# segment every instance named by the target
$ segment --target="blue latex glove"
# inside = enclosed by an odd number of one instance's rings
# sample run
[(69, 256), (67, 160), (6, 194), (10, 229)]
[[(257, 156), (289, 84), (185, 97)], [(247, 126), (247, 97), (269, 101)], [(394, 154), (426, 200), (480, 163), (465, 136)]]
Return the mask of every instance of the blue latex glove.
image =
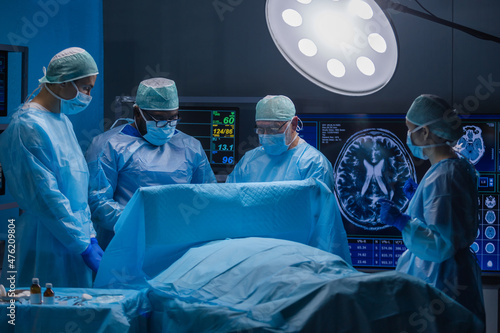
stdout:
[[(100, 247), (98, 246), (97, 241), (93, 244), (91, 239), (91, 242), (85, 251), (81, 253), (81, 254), (86, 265), (90, 268), (95, 272), (98, 270), (102, 256), (99, 252)], [(102, 248), (100, 251), (102, 252)], [(94, 246), (96, 245), (97, 247)]]
[(98, 245), (98, 242), (96, 238), (91, 238), (91, 244), (92, 246), (101, 257), (102, 257), (104, 252), (103, 252), (102, 248)]
[(402, 231), (410, 219), (410, 216), (402, 213), (400, 211), (395, 205), (392, 201), (385, 199), (378, 199), (378, 203), (380, 206), (380, 219), (382, 223), (393, 226)]
[(405, 195), (408, 200), (411, 200), (415, 193), (417, 189), (418, 185), (412, 178), (408, 178), (405, 183), (403, 187), (403, 191)]

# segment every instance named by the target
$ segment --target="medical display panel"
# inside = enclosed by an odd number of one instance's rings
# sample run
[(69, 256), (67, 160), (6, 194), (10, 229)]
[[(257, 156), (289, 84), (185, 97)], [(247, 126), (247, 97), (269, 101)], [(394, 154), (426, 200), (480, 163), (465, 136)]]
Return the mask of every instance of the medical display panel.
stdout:
[(7, 72), (7, 68), (8, 52), (6, 51), (0, 51), (0, 116), (6, 116), (7, 114), (7, 85), (8, 87), (7, 80), (8, 77)]
[[(6, 187), (5, 177), (3, 171), (1, 164), (0, 165), (0, 196), (1, 196), (5, 195), (6, 191), (5, 189)], [(4, 130), (0, 130), (0, 134), (3, 133)]]
[(181, 120), (177, 126), (179, 130), (198, 139), (201, 143), (213, 168), (222, 167), (232, 167), (236, 164), (237, 154), (236, 156), (238, 114), (239, 108), (221, 107), (198, 107), (182, 106), (178, 109)]
[[(390, 198), (403, 212), (408, 208), (409, 200), (404, 196), (403, 185), (408, 178), (420, 181), (430, 166), (429, 162), (414, 158), (406, 145), (407, 130), (404, 115), (398, 114), (302, 114), (303, 130), (298, 133), (302, 138), (322, 152), (331, 162), (334, 170), (335, 184), (335, 192), (347, 234), (353, 265), (358, 268), (377, 269), (390, 269), (395, 267), (398, 259), (406, 249), (399, 231), (380, 222), (377, 201), (381, 198)], [(500, 147), (500, 117), (496, 115), (472, 115), (462, 118), (463, 137), (457, 143), (457, 150), (471, 161), (480, 175), (478, 183), (479, 227), (476, 240), (471, 247), (476, 254), (483, 272), (500, 272)]]

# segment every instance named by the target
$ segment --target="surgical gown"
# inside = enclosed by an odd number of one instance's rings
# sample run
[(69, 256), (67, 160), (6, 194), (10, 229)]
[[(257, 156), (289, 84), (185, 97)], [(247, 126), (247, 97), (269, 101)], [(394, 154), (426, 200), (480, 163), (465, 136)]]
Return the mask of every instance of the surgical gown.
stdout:
[[(271, 155), (267, 154), (262, 146), (256, 148), (247, 152), (235, 167), (233, 171), (226, 179), (226, 183), (257, 182), (285, 181), (292, 180), (304, 180), (309, 178), (313, 178), (322, 181), (334, 194), (334, 186), (333, 169), (331, 164), (327, 158), (320, 152), (301, 138), (299, 144), (295, 147), (286, 151), (282, 154), (278, 155)], [(351, 263), (350, 253), (348, 248), (346, 235), (337, 202), (337, 208), (332, 210), (334, 213), (332, 220), (335, 225), (333, 236), (336, 244), (342, 244), (333, 252), (340, 256), (349, 263)]]
[(90, 243), (90, 237), (95, 235), (87, 202), (88, 196), (88, 168), (70, 122), (66, 115), (53, 113), (35, 103), (29, 103), (22, 106), (12, 117), (10, 124), (0, 137), (0, 159), (7, 183), (8, 188), (20, 207), (24, 212), (15, 222), (15, 251), (17, 276), (16, 286), (30, 286), (33, 277), (38, 277), (41, 283), (51, 282), (56, 287), (91, 287), (92, 281), (91, 271), (83, 261), (81, 254)]
[(437, 288), (441, 290), (473, 312), (484, 322), (484, 305), (482, 296), (481, 271), (475, 256), (470, 250), (470, 246), (476, 238), (478, 229), (477, 177), (475, 169), (467, 160), (458, 158), (442, 160), (431, 167), (424, 176), (409, 205), (408, 212), (411, 218), (402, 233), (404, 242), (408, 249), (400, 258), (397, 266), (397, 270), (420, 278)]
[(86, 154), (90, 174), (89, 203), (92, 213), (92, 219), (97, 232), (97, 238), (101, 247), (106, 248), (114, 234), (114, 227), (125, 206), (139, 187), (172, 184), (184, 184), (215, 183), (216, 179), (200, 142), (194, 138), (178, 130), (170, 140), (162, 146), (155, 146), (146, 141), (135, 128), (128, 124), (110, 130), (94, 138)]
[(249, 182), (263, 182), (293, 180), (303, 180), (309, 178), (314, 178), (323, 181), (334, 193), (334, 187), (333, 170), (331, 164), (326, 157), (313, 147), (300, 138), (299, 144), (292, 149), (286, 151), (280, 155), (270, 155), (265, 152), (263, 147), (261, 146), (247, 152), (235, 167), (233, 171), (228, 177), (226, 182), (230, 183)]

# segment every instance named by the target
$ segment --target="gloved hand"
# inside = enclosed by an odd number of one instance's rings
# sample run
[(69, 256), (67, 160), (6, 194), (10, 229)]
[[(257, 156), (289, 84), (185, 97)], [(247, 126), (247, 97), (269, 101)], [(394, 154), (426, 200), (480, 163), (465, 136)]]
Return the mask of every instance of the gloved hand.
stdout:
[(100, 254), (101, 258), (103, 256), (103, 252), (102, 248), (98, 245), (98, 242), (96, 238), (93, 237), (89, 240), (91, 240), (91, 244), (94, 248), (98, 254)]
[(382, 223), (393, 226), (402, 231), (410, 219), (410, 216), (402, 213), (400, 211), (395, 205), (392, 201), (385, 199), (379, 199), (377, 203), (380, 205), (380, 219)]
[(102, 256), (103, 255), (99, 253), (99, 248), (101, 252), (102, 250), (98, 245), (97, 243), (93, 244), (91, 239), (91, 242), (85, 251), (81, 253), (81, 254), (86, 265), (90, 268), (95, 272), (98, 270)]
[(417, 189), (418, 185), (412, 178), (408, 178), (405, 183), (403, 187), (403, 191), (405, 195), (408, 200), (411, 200), (415, 193)]

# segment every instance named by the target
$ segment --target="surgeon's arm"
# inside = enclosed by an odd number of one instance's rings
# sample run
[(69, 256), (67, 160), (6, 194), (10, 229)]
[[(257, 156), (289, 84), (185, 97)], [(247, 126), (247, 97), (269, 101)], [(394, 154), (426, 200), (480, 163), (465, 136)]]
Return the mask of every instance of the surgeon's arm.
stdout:
[(329, 189), (333, 192), (334, 190), (334, 186), (333, 169), (330, 162), (321, 153), (315, 154), (308, 158), (306, 154), (314, 152), (313, 150), (309, 151), (306, 151), (301, 158), (301, 162), (305, 160), (307, 164), (299, 166), (304, 170), (299, 170), (304, 173), (303, 179), (312, 178), (318, 179), (327, 185)]
[(424, 212), (425, 223), (417, 218), (412, 218), (404, 228), (402, 233), (404, 242), (408, 249), (421, 259), (436, 262), (442, 262), (453, 256), (455, 252), (454, 239), (454, 233), (452, 219), (457, 218), (454, 214), (452, 207), (452, 196), (449, 194), (430, 199), (425, 203)]
[[(113, 153), (111, 148), (106, 144), (102, 152), (99, 152), (94, 158), (87, 154), (88, 165), (90, 174), (89, 187), (89, 204), (92, 214), (92, 219), (94, 223), (105, 229), (112, 231), (124, 208), (121, 204), (114, 200), (114, 194), (117, 184), (119, 169), (118, 162)], [(90, 146), (89, 151), (95, 147)]]
[(200, 143), (197, 141), (197, 147), (192, 148), (197, 150), (194, 156), (195, 161), (187, 161), (194, 164), (194, 169), (192, 178), (191, 183), (195, 184), (210, 183), (216, 183), (217, 181), (215, 177), (214, 173), (211, 167), (206, 154), (203, 149)]
[(239, 183), (257, 181), (261, 180), (256, 180), (255, 171), (255, 166), (260, 164), (256, 160), (258, 155), (255, 149), (245, 153), (245, 155), (240, 159), (226, 179), (225, 183)]
[(237, 183), (241, 181), (242, 177), (242, 166), (246, 164), (247, 158), (247, 154), (245, 154), (241, 160), (236, 164), (232, 171), (227, 177), (225, 182), (228, 183)]

